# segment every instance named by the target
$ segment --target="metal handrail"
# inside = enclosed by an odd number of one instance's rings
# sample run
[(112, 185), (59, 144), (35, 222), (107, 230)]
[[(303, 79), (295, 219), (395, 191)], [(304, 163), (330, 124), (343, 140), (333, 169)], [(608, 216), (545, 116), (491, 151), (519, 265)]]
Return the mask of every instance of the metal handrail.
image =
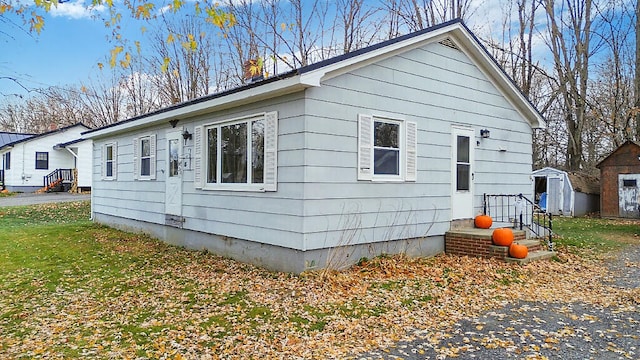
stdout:
[(525, 226), (539, 238), (545, 238), (549, 251), (553, 251), (554, 246), (553, 241), (553, 219), (552, 214), (545, 211), (532, 201), (522, 194), (485, 194), (483, 198), (483, 213), (492, 217), (494, 221), (511, 223), (516, 227), (522, 230)]
[(69, 181), (73, 181), (73, 174), (72, 169), (57, 169), (44, 176), (43, 182), (45, 187), (49, 187), (53, 184), (57, 182)]

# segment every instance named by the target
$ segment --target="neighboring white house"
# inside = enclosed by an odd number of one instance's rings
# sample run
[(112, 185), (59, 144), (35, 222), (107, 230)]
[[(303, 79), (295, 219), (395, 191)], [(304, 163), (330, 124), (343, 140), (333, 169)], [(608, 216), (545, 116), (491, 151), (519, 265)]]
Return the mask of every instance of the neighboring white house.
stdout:
[(92, 192), (92, 213), (94, 221), (126, 229), (146, 232), (173, 244), (209, 251), (276, 270), (295, 272), (324, 267), (341, 267), (384, 253), (405, 253), (410, 256), (431, 256), (444, 251), (444, 235), (454, 221), (470, 219), (482, 211), (483, 194), (510, 193), (532, 197), (532, 129), (544, 126), (544, 120), (461, 21), (453, 21), (225, 92), (207, 96), (84, 133), (83, 137), (94, 140), (94, 168)]
[[(9, 142), (0, 147), (0, 154), (2, 158), (2, 168), (4, 175), (4, 186), (10, 191), (33, 192), (46, 186), (44, 178), (59, 169), (76, 169), (84, 176), (78, 178), (83, 181), (78, 183), (78, 187), (90, 188), (92, 181), (91, 176), (92, 160), (89, 156), (92, 152), (92, 140), (79, 141), (82, 132), (87, 131), (89, 128), (82, 124), (73, 125)], [(84, 157), (86, 160), (77, 161), (78, 156)]]
[(534, 195), (537, 203), (546, 211), (554, 215), (577, 216), (583, 216), (590, 213), (594, 213), (599, 211), (599, 203), (600, 185), (599, 181), (596, 177), (578, 173), (565, 171), (549, 167), (547, 167), (531, 172), (534, 179)]

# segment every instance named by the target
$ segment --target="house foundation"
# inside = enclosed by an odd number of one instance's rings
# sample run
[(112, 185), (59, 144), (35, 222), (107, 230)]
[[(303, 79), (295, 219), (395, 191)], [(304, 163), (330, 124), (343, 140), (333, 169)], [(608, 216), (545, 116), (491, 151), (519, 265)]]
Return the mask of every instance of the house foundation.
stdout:
[(144, 233), (172, 245), (184, 247), (193, 250), (206, 251), (242, 262), (249, 263), (271, 270), (298, 274), (308, 270), (333, 269), (340, 270), (355, 264), (363, 258), (372, 258), (385, 254), (402, 254), (412, 257), (430, 257), (444, 252), (444, 236), (433, 236), (358, 244), (352, 244), (335, 247), (305, 250), (290, 248), (247, 240), (196, 231), (98, 213), (94, 213), (92, 218), (95, 222), (104, 224), (127, 232)]

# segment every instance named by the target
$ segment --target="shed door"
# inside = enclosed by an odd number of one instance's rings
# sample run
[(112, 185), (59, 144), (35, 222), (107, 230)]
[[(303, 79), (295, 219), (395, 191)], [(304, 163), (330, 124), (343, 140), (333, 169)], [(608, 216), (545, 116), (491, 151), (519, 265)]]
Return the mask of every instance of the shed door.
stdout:
[(165, 214), (182, 216), (182, 173), (180, 165), (181, 153), (181, 135), (180, 131), (175, 131), (167, 134), (167, 145), (166, 149), (167, 155), (166, 178), (165, 187)]
[(563, 178), (560, 176), (549, 175), (547, 179), (547, 211), (552, 214), (556, 215), (560, 215), (562, 212), (564, 194), (563, 196), (564, 183)]
[(473, 181), (474, 177), (473, 172), (473, 147), (474, 129), (453, 127), (452, 132), (452, 219), (464, 219), (473, 217)]
[(640, 218), (640, 208), (639, 210), (640, 203), (639, 198), (640, 192), (638, 187), (640, 184), (640, 174), (619, 174), (619, 216), (627, 218)]

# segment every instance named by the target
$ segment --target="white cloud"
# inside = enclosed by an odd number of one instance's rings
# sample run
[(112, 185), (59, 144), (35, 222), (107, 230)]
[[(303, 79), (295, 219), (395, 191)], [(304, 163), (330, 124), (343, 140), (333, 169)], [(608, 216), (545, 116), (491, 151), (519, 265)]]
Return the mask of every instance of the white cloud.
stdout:
[(101, 12), (105, 10), (105, 5), (94, 6), (90, 4), (85, 4), (83, 0), (78, 0), (73, 2), (67, 2), (59, 3), (58, 5), (51, 8), (50, 14), (55, 17), (65, 17), (73, 19), (89, 18), (97, 12)]

